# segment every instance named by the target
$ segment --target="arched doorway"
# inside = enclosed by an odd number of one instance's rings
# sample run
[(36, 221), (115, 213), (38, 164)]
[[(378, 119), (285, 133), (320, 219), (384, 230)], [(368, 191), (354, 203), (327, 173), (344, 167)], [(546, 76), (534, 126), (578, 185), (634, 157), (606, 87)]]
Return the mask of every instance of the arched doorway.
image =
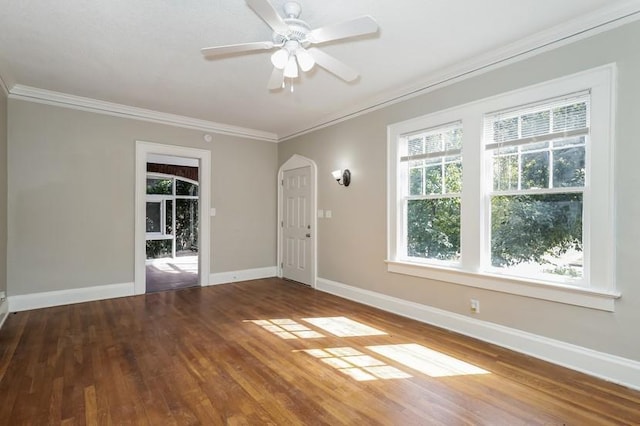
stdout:
[(314, 160), (295, 154), (279, 168), (278, 180), (278, 275), (283, 278), (292, 280), (315, 287), (316, 283), (317, 247), (317, 167)]

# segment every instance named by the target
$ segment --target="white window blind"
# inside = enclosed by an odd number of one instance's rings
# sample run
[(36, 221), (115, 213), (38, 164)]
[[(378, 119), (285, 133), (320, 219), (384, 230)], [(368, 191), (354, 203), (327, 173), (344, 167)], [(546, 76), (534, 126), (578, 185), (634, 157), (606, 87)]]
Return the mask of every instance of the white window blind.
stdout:
[(583, 91), (545, 101), (541, 103), (524, 107), (514, 108), (485, 115), (484, 130), (485, 147), (487, 150), (517, 146), (563, 138), (582, 136), (589, 134), (589, 112), (590, 106), (589, 91)]
[(455, 122), (433, 128), (407, 134), (401, 136), (406, 142), (406, 147), (403, 154), (400, 159), (401, 162), (420, 160), (439, 157), (460, 155), (462, 150), (462, 137), (461, 139), (462, 126), (462, 122)]

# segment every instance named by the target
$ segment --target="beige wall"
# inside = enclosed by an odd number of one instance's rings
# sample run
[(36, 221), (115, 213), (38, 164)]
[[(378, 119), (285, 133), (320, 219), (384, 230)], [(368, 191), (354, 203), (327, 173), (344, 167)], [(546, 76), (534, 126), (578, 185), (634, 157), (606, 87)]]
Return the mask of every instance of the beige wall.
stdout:
[[(405, 299), (463, 315), (469, 315), (468, 304), (471, 297), (481, 300), (482, 309), (476, 318), (605, 352), (640, 361), (640, 335), (637, 330), (640, 319), (640, 274), (637, 266), (640, 262), (640, 199), (637, 195), (640, 181), (636, 163), (640, 157), (640, 145), (637, 134), (637, 123), (640, 111), (640, 53), (628, 40), (640, 40), (640, 23), (634, 23), (443, 88), (438, 90), (279, 144), (279, 165), (295, 153), (315, 160), (318, 166), (318, 209), (332, 209), (333, 219), (319, 219), (318, 256), (318, 276), (323, 278)], [(612, 313), (395, 274), (386, 273), (386, 125), (522, 87), (584, 70), (617, 61), (619, 71), (616, 125), (616, 157), (615, 180), (617, 195), (616, 207), (617, 287), (623, 294)], [(330, 170), (347, 167), (353, 172), (351, 187), (345, 188), (337, 185), (330, 175)]]
[(16, 295), (129, 282), (134, 282), (134, 183), (135, 141), (139, 140), (211, 150), (212, 168), (212, 206), (217, 208), (217, 216), (211, 219), (211, 273), (275, 266), (277, 144), (215, 134), (212, 143), (203, 141), (203, 132), (11, 99), (9, 103), (8, 162), (8, 226), (7, 269), (8, 295)]
[(7, 233), (7, 131), (7, 107), (8, 100), (5, 92), (0, 87), (0, 291), (6, 291), (7, 287), (6, 275)]

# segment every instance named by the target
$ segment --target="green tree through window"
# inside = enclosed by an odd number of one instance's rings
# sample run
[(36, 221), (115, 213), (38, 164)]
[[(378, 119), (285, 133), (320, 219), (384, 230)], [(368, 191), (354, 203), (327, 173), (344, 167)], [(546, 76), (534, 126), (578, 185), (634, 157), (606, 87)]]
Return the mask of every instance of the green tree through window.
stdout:
[(448, 261), (457, 260), (460, 254), (460, 194), (462, 190), (462, 160), (461, 151), (462, 129), (459, 123), (428, 130), (418, 135), (407, 138), (405, 165), (408, 169), (408, 178), (405, 209), (406, 219), (406, 250), (409, 257), (425, 258)]

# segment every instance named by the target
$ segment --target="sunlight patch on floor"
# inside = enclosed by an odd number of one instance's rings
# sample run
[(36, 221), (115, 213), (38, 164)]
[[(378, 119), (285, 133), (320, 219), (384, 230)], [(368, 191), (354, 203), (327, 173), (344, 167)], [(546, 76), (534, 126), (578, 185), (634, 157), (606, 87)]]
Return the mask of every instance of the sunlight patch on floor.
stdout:
[(339, 337), (354, 337), (363, 336), (386, 335), (387, 333), (345, 317), (320, 317), (318, 318), (302, 318), (302, 320), (307, 322), (332, 334)]
[(156, 269), (161, 272), (166, 273), (178, 274), (179, 273), (189, 273), (198, 274), (198, 256), (184, 256), (182, 257), (170, 258), (148, 259), (146, 260), (145, 264)]
[(412, 376), (379, 360), (350, 347), (314, 349), (295, 351), (293, 352), (303, 352), (308, 354), (331, 366), (344, 374), (349, 376), (358, 381), (368, 381), (382, 379), (397, 379), (410, 378)]
[(490, 372), (468, 363), (418, 344), (399, 344), (395, 345), (366, 346), (370, 350), (429, 376), (434, 377), (442, 377), (464, 375), (469, 375), (490, 374)]
[(171, 264), (172, 267), (178, 269), (179, 270), (177, 271), (197, 274), (198, 272), (198, 265), (197, 263), (193, 264), (184, 264), (175, 263)]
[(283, 339), (298, 339), (323, 338), (325, 336), (291, 319), (270, 319), (268, 320), (246, 320), (243, 322), (250, 322), (260, 326), (264, 329)]
[(177, 274), (181, 272), (179, 269), (174, 268), (171, 264), (167, 263), (158, 263), (156, 264), (151, 265), (151, 266), (159, 271), (163, 273)]

